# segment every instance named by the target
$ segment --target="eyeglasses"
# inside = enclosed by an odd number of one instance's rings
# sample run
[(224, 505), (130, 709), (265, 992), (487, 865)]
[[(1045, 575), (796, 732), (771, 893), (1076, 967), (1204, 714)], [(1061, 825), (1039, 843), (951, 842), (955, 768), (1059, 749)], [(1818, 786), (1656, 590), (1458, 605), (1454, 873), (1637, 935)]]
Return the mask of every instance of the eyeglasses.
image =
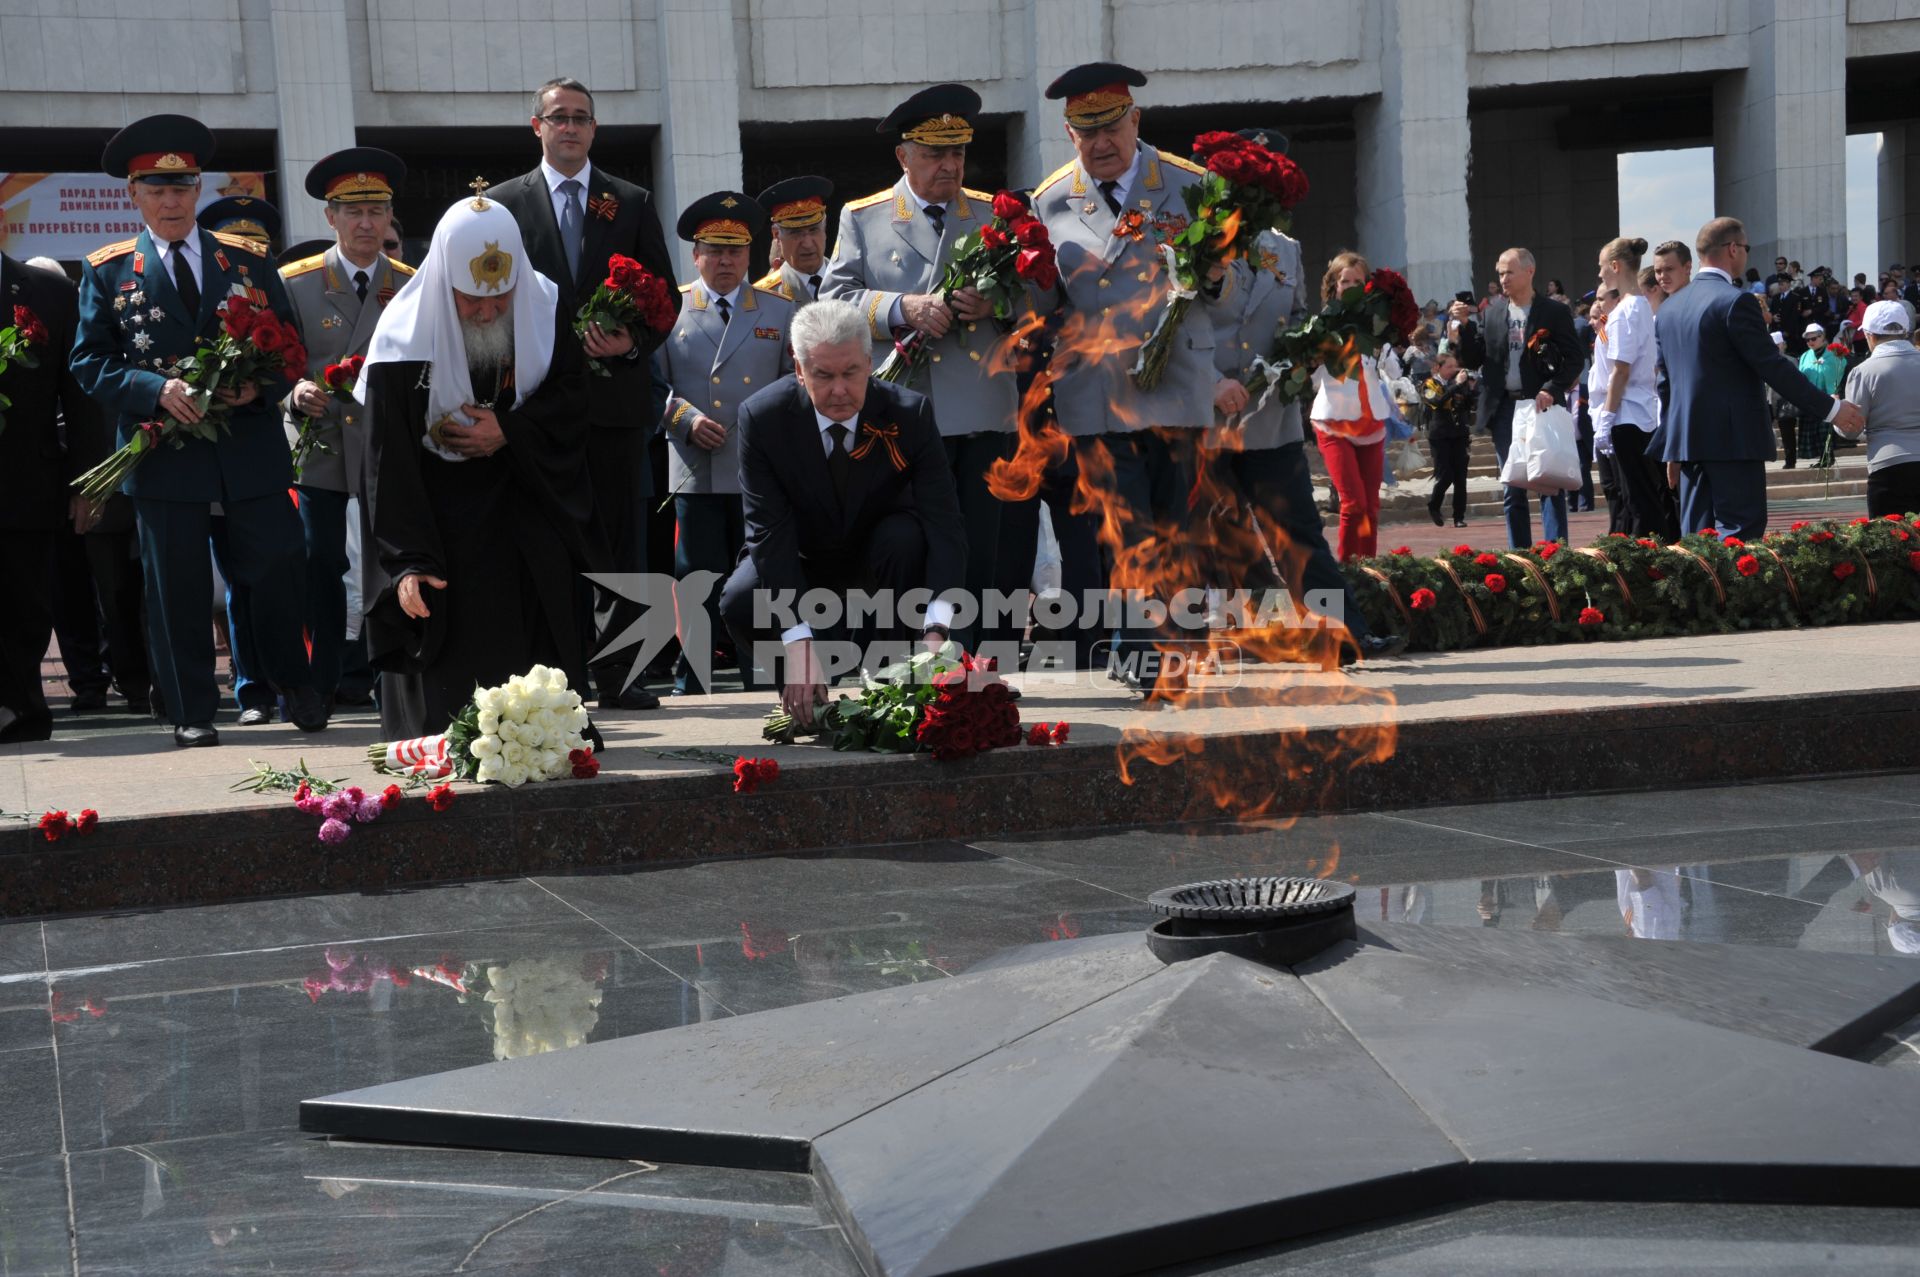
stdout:
[(560, 114), (556, 113), (539, 117), (543, 122), (552, 127), (566, 129), (579, 129), (589, 127), (595, 123), (594, 116), (586, 114)]

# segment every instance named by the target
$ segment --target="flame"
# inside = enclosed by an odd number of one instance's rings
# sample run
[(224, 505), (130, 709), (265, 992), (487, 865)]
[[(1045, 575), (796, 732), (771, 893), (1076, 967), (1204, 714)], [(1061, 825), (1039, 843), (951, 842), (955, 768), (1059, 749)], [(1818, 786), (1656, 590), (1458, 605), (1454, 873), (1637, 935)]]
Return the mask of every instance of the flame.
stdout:
[(1220, 228), (1215, 244), (1224, 254), (1223, 260), (1230, 261), (1239, 254), (1233, 247), (1239, 232), (1243, 215), (1241, 208), (1235, 207), (1219, 223)]

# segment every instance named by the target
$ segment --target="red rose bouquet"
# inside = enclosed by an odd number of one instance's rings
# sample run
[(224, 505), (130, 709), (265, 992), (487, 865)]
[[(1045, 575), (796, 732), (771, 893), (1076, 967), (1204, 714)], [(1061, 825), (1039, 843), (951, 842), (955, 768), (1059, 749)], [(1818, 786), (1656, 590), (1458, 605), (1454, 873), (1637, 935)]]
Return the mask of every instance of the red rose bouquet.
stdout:
[(296, 330), (267, 308), (254, 306), (245, 296), (226, 297), (218, 311), (222, 324), (214, 339), (200, 338), (194, 353), (179, 361), (176, 375), (192, 387), (203, 416), (195, 423), (183, 423), (169, 416), (140, 424), (126, 444), (73, 482), (80, 495), (97, 504), (113, 494), (147, 455), (164, 444), (176, 449), (184, 447), (188, 436), (212, 443), (230, 431), (231, 405), (216, 397), (217, 390), (255, 383), (265, 388), (276, 387), (280, 381), (297, 381), (307, 368), (308, 356)]
[[(590, 324), (610, 333), (623, 328), (639, 342), (641, 328), (659, 336), (669, 331), (676, 320), (679, 308), (678, 298), (665, 280), (655, 275), (634, 259), (616, 254), (609, 260), (609, 273), (577, 314), (573, 325), (576, 335), (584, 336)], [(596, 375), (611, 376), (611, 372), (600, 359), (589, 357), (587, 366)]]
[[(992, 319), (1006, 332), (1028, 284), (1043, 290), (1053, 288), (1060, 278), (1055, 252), (1044, 224), (1031, 214), (1024, 198), (1012, 192), (1003, 190), (992, 199), (992, 221), (958, 240), (936, 290), (949, 304), (954, 293), (971, 286), (993, 305)], [(894, 350), (875, 375), (878, 380), (905, 384), (926, 364), (930, 354), (927, 336), (915, 329), (897, 337)]]
[(841, 697), (816, 714), (814, 731), (805, 732), (781, 709), (767, 715), (763, 737), (785, 745), (806, 734), (827, 736), (836, 752), (930, 753), (942, 761), (1021, 743), (1023, 737), (1017, 704), (989, 661), (976, 660), (950, 642), (938, 653), (922, 653), (903, 665), (890, 665), (868, 683), (859, 698)]
[(1139, 351), (1131, 374), (1137, 387), (1152, 391), (1163, 377), (1181, 321), (1213, 267), (1250, 256), (1260, 231), (1270, 228), (1286, 229), (1291, 223), (1291, 210), (1308, 195), (1309, 185), (1303, 171), (1287, 157), (1231, 132), (1212, 132), (1200, 134), (1193, 142), (1194, 157), (1207, 168), (1207, 175), (1182, 193), (1190, 215), (1186, 224), (1166, 238), (1160, 247), (1171, 277), (1170, 298), (1153, 331)]
[(1397, 272), (1381, 267), (1361, 285), (1345, 290), (1334, 302), (1293, 329), (1283, 320), (1276, 330), (1272, 347), (1264, 358), (1257, 358), (1242, 382), (1259, 403), (1276, 396), (1283, 402), (1305, 398), (1312, 394), (1312, 372), (1323, 364), (1343, 379), (1352, 375), (1361, 357), (1375, 355), (1388, 343), (1405, 344), (1420, 324), (1419, 307), (1406, 280)]
[[(30, 369), (38, 368), (38, 352), (46, 348), (50, 340), (46, 327), (29, 307), (15, 305), (12, 312), (13, 325), (0, 330), (0, 376), (4, 375), (12, 363)], [(11, 398), (0, 392), (0, 433), (5, 430), (5, 411), (11, 407)]]
[[(365, 356), (354, 355), (339, 363), (329, 364), (324, 368), (320, 381), (321, 388), (334, 400), (342, 403), (355, 402), (353, 392), (365, 363)], [(298, 433), (292, 448), (292, 461), (295, 480), (300, 481), (306, 463), (314, 453), (332, 453), (332, 448), (319, 437), (321, 419), (303, 415), (298, 418)]]

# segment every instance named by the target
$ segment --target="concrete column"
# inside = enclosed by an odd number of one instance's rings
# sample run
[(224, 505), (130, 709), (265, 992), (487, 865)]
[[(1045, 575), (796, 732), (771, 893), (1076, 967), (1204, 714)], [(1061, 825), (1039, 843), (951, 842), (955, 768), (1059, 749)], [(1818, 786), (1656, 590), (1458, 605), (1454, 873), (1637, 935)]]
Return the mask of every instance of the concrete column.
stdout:
[(269, 0), (274, 63), (280, 178), (279, 206), (284, 220), (283, 246), (312, 238), (332, 238), (322, 203), (307, 196), (303, 186), (310, 167), (325, 155), (356, 145), (353, 72), (347, 58), (346, 0)]
[(1912, 219), (1920, 219), (1920, 126), (1907, 124), (1890, 127), (1883, 131), (1878, 154), (1878, 254), (1873, 262), (1876, 269), (1897, 263), (1906, 264), (1920, 258), (1920, 226)]
[(1380, 0), (1382, 93), (1356, 109), (1358, 234), (1360, 251), (1377, 265), (1403, 267), (1417, 298), (1448, 297), (1472, 278), (1466, 174), (1460, 158), (1469, 153), (1467, 47), (1472, 27), (1469, 0)]
[[(1074, 152), (1064, 130), (1064, 103), (1044, 98), (1045, 88), (1064, 71), (1083, 63), (1106, 60), (1110, 22), (1105, 0), (1029, 0), (1025, 14), (1030, 23), (1033, 70), (1027, 82), (1028, 99), (1024, 111), (1011, 122), (1009, 141), (1009, 181), (1027, 189), (1073, 158)], [(1138, 92), (1145, 109), (1152, 109), (1152, 84)]]
[(1722, 77), (1714, 86), (1715, 212), (1740, 218), (1746, 226), (1753, 264), (1763, 269), (1781, 253), (1809, 268), (1823, 264), (1843, 273), (1846, 266), (1845, 149), (1846, 0), (1749, 0), (1748, 69)]
[(720, 189), (739, 189), (743, 179), (739, 103), (741, 69), (731, 8), (704, 0), (659, 0), (657, 49), (662, 86), (662, 124), (655, 150), (656, 202), (670, 244), (676, 246), (678, 274), (683, 281), (695, 277), (689, 246), (677, 240), (672, 230), (681, 209), (703, 194)]

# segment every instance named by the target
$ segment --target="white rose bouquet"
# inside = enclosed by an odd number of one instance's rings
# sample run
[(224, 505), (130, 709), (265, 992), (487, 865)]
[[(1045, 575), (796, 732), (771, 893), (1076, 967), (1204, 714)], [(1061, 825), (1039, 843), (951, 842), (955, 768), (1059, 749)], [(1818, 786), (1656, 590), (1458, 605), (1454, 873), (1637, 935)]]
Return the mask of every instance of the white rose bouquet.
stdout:
[(527, 783), (571, 777), (586, 778), (598, 772), (598, 763), (582, 734), (588, 723), (588, 712), (562, 670), (539, 665), (497, 687), (476, 689), (473, 699), (458, 712), (443, 735), (370, 746), (369, 759), (378, 770), (436, 778), (449, 776), (516, 787)]

